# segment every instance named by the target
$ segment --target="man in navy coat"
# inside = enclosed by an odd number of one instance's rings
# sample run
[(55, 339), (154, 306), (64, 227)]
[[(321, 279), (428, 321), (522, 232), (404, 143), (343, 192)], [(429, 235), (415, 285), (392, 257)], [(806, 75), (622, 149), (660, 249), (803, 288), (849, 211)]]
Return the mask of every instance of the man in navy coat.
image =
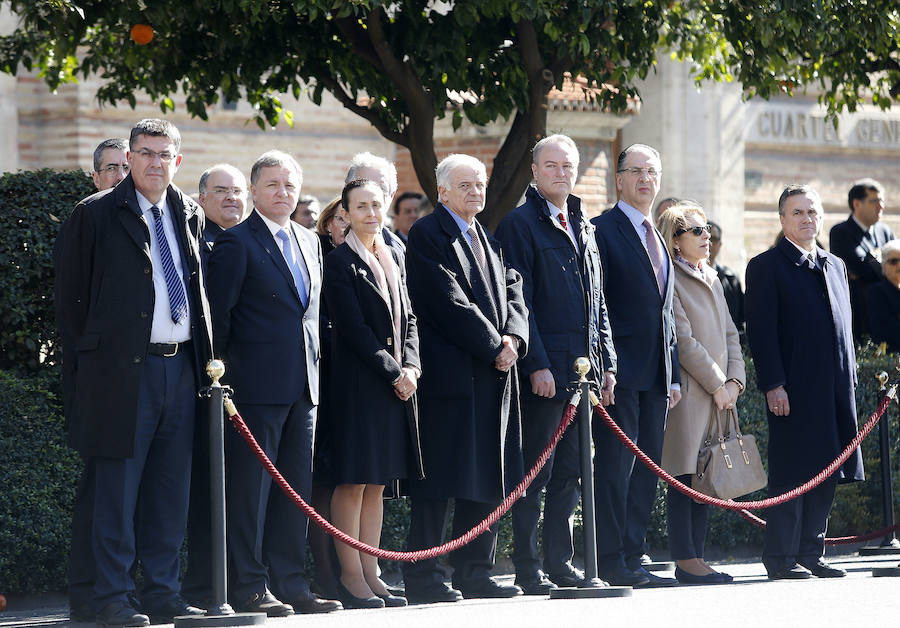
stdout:
[[(209, 260), (208, 294), (213, 315), (214, 348), (227, 364), (226, 381), (235, 388), (235, 404), (263, 449), (296, 491), (308, 500), (311, 484), (313, 433), (319, 394), (319, 327), (318, 318), (322, 271), (322, 257), (318, 237), (290, 219), (300, 193), (303, 172), (292, 156), (273, 150), (258, 158), (251, 169), (251, 192), (255, 209), (244, 222), (218, 235)], [(341, 607), (338, 602), (317, 599), (310, 591), (304, 572), (308, 518), (279, 490), (236, 431), (226, 431), (226, 482), (230, 597), (237, 610), (264, 612), (271, 616), (332, 611)]]
[[(484, 519), (523, 476), (516, 362), (527, 349), (528, 325), (519, 272), (504, 265), (499, 243), (488, 235), (475, 217), (484, 207), (487, 177), (484, 164), (472, 156), (453, 154), (442, 160), (435, 171), (441, 202), (432, 214), (417, 221), (410, 230), (407, 253), (408, 290), (417, 317), (422, 374), (418, 389), (420, 431), (426, 479), (410, 482), (411, 514), (408, 547), (411, 552), (441, 544), (450, 499), (454, 499), (453, 532), (454, 539)], [(453, 569), (453, 589), (447, 586), (435, 559), (403, 564), (407, 598), (413, 603), (456, 601), (464, 597), (510, 597), (522, 594), (517, 586), (499, 583), (491, 578), (498, 529), (497, 525), (447, 557)]]
[(866, 291), (868, 287), (878, 282), (882, 277), (880, 248), (894, 237), (892, 229), (880, 220), (885, 206), (883, 186), (873, 179), (863, 179), (854, 183), (848, 193), (848, 204), (852, 213), (847, 220), (833, 226), (830, 232), (830, 251), (845, 263), (848, 275), (853, 316), (853, 329), (855, 342), (861, 342), (862, 334), (868, 333), (868, 316), (866, 304)]
[[(650, 146), (635, 144), (622, 151), (618, 158), (616, 181), (621, 200), (611, 210), (593, 219), (603, 272), (603, 284), (617, 359), (615, 398), (608, 411), (617, 424), (656, 462), (660, 461), (667, 411), (680, 400), (679, 374), (672, 300), (674, 288), (673, 267), (662, 238), (651, 222), (650, 212), (660, 184), (661, 164), (659, 153)], [(657, 488), (657, 477), (631, 455), (601, 420), (594, 420), (596, 521), (598, 550), (598, 572), (600, 577), (616, 585), (674, 584), (674, 580), (649, 573), (641, 564), (645, 535)]]
[[(748, 262), (746, 302), (747, 333), (756, 368), (759, 388), (766, 393), (769, 428), (769, 493), (776, 496), (809, 480), (834, 460), (858, 432), (854, 392), (857, 383), (847, 273), (842, 260), (816, 246), (815, 241), (824, 212), (818, 194), (806, 185), (787, 186), (779, 198), (779, 214), (784, 236), (776, 246)], [(862, 456), (858, 448), (834, 475), (804, 495), (768, 510), (763, 561), (770, 579), (791, 579), (845, 576), (845, 571), (829, 566), (823, 561), (825, 532), (838, 481), (863, 480)]]
[[(615, 354), (603, 295), (600, 259), (592, 227), (582, 212), (581, 199), (571, 194), (577, 177), (579, 154), (573, 139), (563, 135), (552, 135), (537, 142), (533, 150), (534, 185), (528, 188), (525, 202), (506, 216), (495, 231), (510, 264), (521, 273), (528, 312), (530, 351), (520, 362), (524, 462), (527, 470), (537, 460), (559, 423), (569, 397), (566, 387), (576, 376), (572, 367), (577, 357), (589, 357), (593, 371), (587, 377), (604, 385), (603, 396), (612, 396), (615, 384)], [(543, 595), (556, 585), (576, 587), (585, 576), (573, 566), (572, 516), (579, 499), (580, 462), (577, 430), (569, 430), (512, 512), (516, 582), (526, 594)], [(543, 570), (538, 557), (537, 538), (541, 489), (545, 488), (543, 534)]]

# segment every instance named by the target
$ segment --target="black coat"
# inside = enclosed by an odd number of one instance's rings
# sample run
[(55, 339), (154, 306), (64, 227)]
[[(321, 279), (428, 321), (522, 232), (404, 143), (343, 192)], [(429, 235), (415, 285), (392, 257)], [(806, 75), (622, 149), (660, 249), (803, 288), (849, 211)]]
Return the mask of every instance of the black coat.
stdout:
[[(673, 309), (674, 287), (674, 268), (667, 254), (668, 278), (664, 299), (660, 294), (648, 254), (628, 217), (618, 206), (591, 220), (594, 227), (603, 270), (603, 285), (617, 359), (617, 384), (629, 389), (642, 391), (653, 390), (668, 392), (671, 383), (680, 381)], [(666, 251), (660, 236), (660, 247)], [(661, 372), (664, 376), (664, 382), (659, 378)]]
[(488, 235), (478, 222), (474, 223), (485, 247), (490, 272), (486, 278), (466, 239), (446, 207), (439, 205), (433, 213), (417, 221), (410, 231), (407, 249), (408, 289), (417, 317), (423, 374), (418, 389), (421, 434), (426, 480), (410, 483), (411, 495), (435, 498), (458, 497), (486, 503), (499, 501), (523, 476), (518, 385), (515, 368), (504, 374), (494, 367), (494, 360), (502, 349), (502, 334), (521, 338), (519, 356), (526, 354), (528, 338), (527, 310), (522, 293), (522, 279), (516, 270), (504, 266), (499, 243)]
[(744, 334), (745, 317), (744, 310), (744, 294), (740, 280), (734, 271), (728, 267), (716, 263), (711, 265), (717, 274), (719, 280), (722, 285), (726, 303), (733, 322), (743, 340)]
[(858, 343), (861, 339), (861, 334), (869, 332), (866, 298), (866, 288), (871, 285), (877, 283), (882, 276), (880, 260), (876, 256), (876, 250), (894, 238), (892, 230), (884, 222), (877, 222), (866, 232), (850, 216), (846, 221), (834, 225), (830, 232), (830, 251), (845, 263), (848, 275), (851, 302), (853, 313), (853, 323), (854, 337)]
[[(150, 247), (150, 230), (139, 208), (133, 179), (130, 175), (115, 187), (93, 195), (79, 202), (62, 231), (55, 255), (57, 317), (62, 339), (74, 349), (65, 356), (76, 356), (68, 368), (72, 390), (65, 393), (70, 400), (69, 443), (86, 457), (96, 456), (120, 458), (133, 456), (140, 383), (149, 344), (155, 297)], [(166, 192), (166, 200), (172, 216), (187, 287), (191, 316), (191, 334), (198, 388), (209, 383), (205, 376), (205, 366), (212, 353), (209, 308), (203, 288), (200, 250), (204, 216), (201, 208), (171, 184)]]
[(868, 318), (872, 340), (877, 343), (886, 342), (888, 351), (895, 353), (900, 353), (900, 291), (885, 278), (868, 287), (867, 294)]
[(616, 371), (616, 358), (602, 286), (603, 276), (593, 227), (582, 214), (580, 198), (569, 195), (567, 204), (568, 216), (579, 241), (579, 251), (575, 247), (570, 238), (552, 222), (547, 202), (533, 186), (528, 188), (525, 202), (507, 215), (498, 226), (494, 236), (501, 242), (507, 262), (522, 274), (524, 295), (529, 315), (529, 352), (519, 363), (519, 373), (522, 379), (523, 397), (532, 396), (529, 374), (541, 369), (550, 369), (555, 381), (557, 399), (570, 396), (565, 387), (578, 378), (572, 366), (578, 357), (589, 357), (592, 368), (589, 378), (598, 381), (603, 371)]
[[(854, 393), (857, 381), (846, 270), (841, 259), (817, 247), (816, 254), (823, 271), (810, 269), (807, 264), (798, 264), (802, 253), (784, 237), (775, 247), (750, 260), (747, 267), (745, 302), (748, 340), (755, 364), (759, 388), (764, 393), (784, 385), (790, 404), (790, 414), (786, 417), (776, 416), (767, 410), (769, 426), (769, 483), (775, 487), (795, 486), (807, 481), (833, 461), (857, 433), (857, 417)], [(858, 448), (838, 471), (836, 477), (846, 481), (864, 479), (862, 457)]]
[[(371, 269), (345, 242), (325, 258), (323, 292), (332, 323), (329, 374), (334, 385), (330, 387), (329, 415), (323, 419), (330, 422), (333, 479), (338, 483), (386, 483), (392, 479), (423, 476), (423, 469), (415, 397), (403, 403), (394, 393), (393, 383), (401, 374), (401, 367), (420, 367), (416, 319), (410, 308), (405, 282), (405, 272), (401, 278), (401, 338), (395, 337), (391, 314)], [(393, 347), (400, 342), (402, 364), (395, 360)]]

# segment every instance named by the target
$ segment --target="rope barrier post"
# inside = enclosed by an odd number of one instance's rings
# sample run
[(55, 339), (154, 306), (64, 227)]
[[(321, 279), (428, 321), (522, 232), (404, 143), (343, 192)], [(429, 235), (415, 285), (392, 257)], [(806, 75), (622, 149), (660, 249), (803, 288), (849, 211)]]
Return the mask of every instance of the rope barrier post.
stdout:
[(590, 361), (583, 357), (576, 360), (575, 369), (580, 377), (576, 394), (578, 409), (577, 421), (578, 427), (581, 474), (581, 497), (585, 580), (577, 587), (562, 587), (550, 590), (550, 599), (556, 599), (622, 597), (631, 596), (632, 587), (611, 586), (598, 578), (593, 476), (591, 424), (592, 392), (586, 376), (590, 369)]
[(199, 396), (210, 400), (209, 424), (210, 464), (211, 565), (212, 605), (204, 616), (184, 616), (173, 618), (176, 628), (184, 627), (235, 626), (257, 625), (264, 624), (266, 619), (266, 613), (235, 613), (227, 601), (226, 533), (225, 524), (225, 478), (224, 455), (224, 417), (223, 406), (226, 396), (230, 397), (232, 391), (228, 386), (223, 387), (219, 382), (225, 371), (224, 364), (219, 360), (211, 360), (207, 366), (207, 373), (212, 380), (211, 385), (201, 390)]
[[(888, 528), (894, 525), (893, 496), (893, 486), (890, 455), (890, 414), (886, 413), (879, 424), (879, 453), (881, 472), (881, 487), (884, 527)], [(900, 544), (893, 531), (884, 537), (879, 545), (867, 546), (859, 549), (860, 556), (883, 554), (900, 554)], [(873, 377), (881, 384), (876, 394), (876, 403), (884, 396), (889, 376), (885, 371), (881, 371)]]

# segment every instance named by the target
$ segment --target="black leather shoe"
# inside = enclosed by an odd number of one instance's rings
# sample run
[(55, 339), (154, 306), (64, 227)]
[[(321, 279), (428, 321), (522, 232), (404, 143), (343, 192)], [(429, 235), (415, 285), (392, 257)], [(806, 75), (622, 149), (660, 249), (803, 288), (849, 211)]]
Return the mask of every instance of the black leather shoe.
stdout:
[(623, 564), (608, 571), (602, 572), (599, 574), (602, 579), (615, 586), (641, 586), (646, 585), (651, 581), (644, 574), (627, 569)]
[(717, 572), (701, 575), (692, 574), (676, 566), (674, 574), (677, 581), (682, 584), (698, 585), (717, 584), (721, 584), (725, 582), (720, 576), (725, 575)]
[(258, 593), (242, 604), (235, 605), (235, 610), (239, 612), (264, 613), (269, 617), (286, 617), (294, 614), (294, 610), (291, 605), (283, 603), (276, 598), (268, 590), (263, 593)]
[(376, 596), (383, 600), (385, 607), (394, 608), (399, 607), (403, 607), (408, 605), (408, 601), (405, 597), (401, 596), (394, 595), (389, 592), (387, 595), (381, 595), (376, 593)]
[(677, 586), (679, 581), (674, 578), (662, 577), (650, 572), (643, 567), (639, 567), (634, 573), (647, 579), (648, 583), (639, 586), (647, 588)]
[(74, 623), (95, 623), (96, 619), (97, 613), (92, 603), (70, 601), (69, 620)]
[(830, 566), (822, 559), (820, 559), (814, 563), (805, 562), (799, 563), (800, 565), (808, 570), (815, 576), (821, 578), (837, 578), (846, 576), (847, 572), (843, 569)]
[(583, 582), (585, 577), (583, 571), (574, 567), (568, 562), (562, 570), (550, 572), (547, 576), (550, 581), (558, 587), (568, 588), (579, 587)]
[(410, 604), (423, 604), (445, 602), (456, 602), (463, 599), (462, 593), (458, 590), (440, 581), (440, 583), (432, 583), (422, 588), (413, 586), (407, 583), (405, 589), (407, 599)]
[(538, 571), (525, 577), (516, 576), (515, 583), (522, 591), (524, 595), (537, 596), (549, 595), (550, 591), (557, 588), (555, 584), (549, 580), (542, 571)]
[(522, 591), (518, 586), (501, 584), (492, 578), (486, 578), (459, 584), (455, 583), (454, 584), (466, 599), (479, 598), (509, 598), (522, 595)]
[(115, 601), (104, 606), (97, 614), (95, 619), (98, 628), (113, 627), (142, 627), (150, 625), (150, 620), (148, 616), (140, 613), (124, 601)]
[(293, 607), (295, 614), (318, 614), (331, 612), (343, 609), (342, 602), (337, 600), (325, 599), (311, 593), (308, 597), (288, 599), (288, 603)]
[(365, 598), (357, 597), (350, 593), (339, 580), (336, 585), (339, 598), (345, 609), (372, 609), (385, 607), (385, 601), (376, 596)]
[(207, 613), (204, 609), (189, 605), (182, 598), (176, 598), (160, 606), (144, 608), (144, 612), (150, 617), (151, 624), (160, 624), (173, 623), (174, 617), (179, 616), (202, 616)]
[(794, 579), (807, 579), (811, 577), (811, 572), (803, 566), (795, 563), (795, 564), (783, 567), (779, 569), (768, 571), (768, 578), (771, 580)]

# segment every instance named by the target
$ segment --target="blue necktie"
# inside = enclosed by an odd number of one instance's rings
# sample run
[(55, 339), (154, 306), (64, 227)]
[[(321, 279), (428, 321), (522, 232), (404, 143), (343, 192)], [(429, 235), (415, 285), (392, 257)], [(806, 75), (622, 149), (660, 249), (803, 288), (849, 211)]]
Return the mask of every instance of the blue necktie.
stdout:
[(170, 249), (163, 226), (161, 213), (158, 207), (154, 205), (151, 208), (154, 218), (155, 233), (159, 247), (169, 300), (172, 320), (177, 324), (181, 324), (187, 316), (187, 303), (183, 283), (175, 267)]
[(295, 286), (298, 292), (303, 307), (306, 308), (308, 303), (308, 297), (301, 270), (294, 255), (293, 248), (290, 242), (290, 235), (283, 229), (276, 234), (282, 242), (282, 249), (289, 268), (293, 277)]

